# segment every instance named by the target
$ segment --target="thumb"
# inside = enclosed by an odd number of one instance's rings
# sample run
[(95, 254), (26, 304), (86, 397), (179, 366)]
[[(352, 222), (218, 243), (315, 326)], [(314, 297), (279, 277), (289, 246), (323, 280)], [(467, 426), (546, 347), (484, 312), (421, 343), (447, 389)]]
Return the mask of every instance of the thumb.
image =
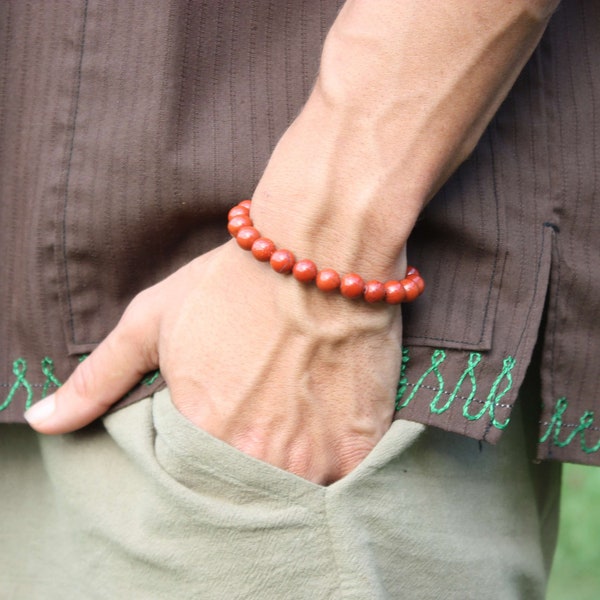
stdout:
[(64, 384), (52, 395), (45, 398), (31, 407), (24, 415), (29, 424), (39, 432), (47, 434), (65, 433), (81, 428), (106, 412), (110, 406), (125, 394), (148, 372), (157, 368), (157, 328), (155, 321), (145, 313), (139, 303), (134, 300), (117, 326), (105, 339), (76, 369)]

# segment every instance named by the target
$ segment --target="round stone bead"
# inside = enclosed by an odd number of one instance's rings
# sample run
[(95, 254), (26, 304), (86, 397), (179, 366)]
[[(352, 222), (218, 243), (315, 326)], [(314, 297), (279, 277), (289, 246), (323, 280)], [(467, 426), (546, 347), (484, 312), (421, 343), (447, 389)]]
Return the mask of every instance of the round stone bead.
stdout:
[(345, 275), (341, 278), (340, 289), (341, 294), (345, 297), (351, 299), (357, 298), (362, 295), (365, 287), (364, 280), (358, 275), (354, 273), (350, 273)]
[(228, 220), (230, 220), (235, 217), (238, 216), (248, 216), (249, 212), (248, 208), (238, 205), (232, 208), (231, 208), (229, 212), (228, 213)]
[(242, 227), (247, 227), (252, 226), (252, 221), (247, 214), (245, 215), (239, 215), (235, 216), (229, 220), (227, 228), (231, 235), (236, 236)]
[(385, 301), (390, 304), (396, 304), (401, 303), (405, 299), (406, 293), (404, 288), (401, 282), (397, 280), (390, 280), (384, 284), (385, 290)]
[(401, 283), (404, 288), (406, 295), (404, 301), (407, 302), (411, 302), (417, 298), (420, 294), (419, 288), (412, 278), (406, 278), (401, 281)]
[(276, 250), (275, 245), (273, 241), (267, 238), (260, 237), (255, 240), (251, 248), (252, 253), (254, 257), (258, 260), (262, 262), (266, 262), (270, 260), (272, 255)]
[(378, 302), (382, 301), (385, 297), (386, 292), (384, 284), (381, 281), (373, 280), (366, 283), (364, 287), (364, 297), (367, 302), (371, 303)]
[(341, 279), (338, 273), (333, 269), (329, 268), (325, 268), (318, 272), (316, 278), (316, 285), (319, 290), (326, 292), (330, 292), (335, 290), (340, 287)]
[(228, 212), (228, 230), (235, 238), (241, 248), (252, 251), (253, 256), (258, 260), (264, 262), (269, 261), (273, 269), (280, 273), (292, 273), (299, 282), (308, 283), (315, 280), (319, 290), (327, 292), (339, 289), (345, 298), (357, 298), (364, 294), (365, 301), (372, 303), (384, 300), (390, 304), (413, 301), (425, 290), (425, 282), (416, 268), (408, 266), (405, 278), (400, 281), (392, 280), (384, 283), (374, 280), (365, 283), (359, 275), (350, 273), (342, 277), (333, 269), (325, 269), (318, 271), (314, 262), (306, 258), (295, 264), (295, 256), (288, 250), (277, 250), (271, 239), (261, 237), (250, 216), (251, 200), (244, 200)]
[(317, 273), (317, 268), (315, 264), (312, 260), (307, 259), (303, 259), (295, 263), (293, 267), (293, 276), (300, 282), (305, 283), (309, 283), (313, 281), (316, 277)]
[(239, 246), (245, 250), (251, 250), (252, 246), (256, 240), (260, 237), (259, 231), (253, 227), (249, 226), (245, 226), (240, 228), (236, 236), (236, 240)]
[(295, 259), (294, 255), (288, 250), (281, 249), (275, 251), (270, 258), (270, 262), (271, 266), (276, 272), (284, 274), (290, 273), (294, 267)]
[(419, 275), (418, 274), (410, 276), (410, 278), (417, 286), (419, 290), (419, 294), (422, 294), (425, 288), (425, 282), (423, 278)]

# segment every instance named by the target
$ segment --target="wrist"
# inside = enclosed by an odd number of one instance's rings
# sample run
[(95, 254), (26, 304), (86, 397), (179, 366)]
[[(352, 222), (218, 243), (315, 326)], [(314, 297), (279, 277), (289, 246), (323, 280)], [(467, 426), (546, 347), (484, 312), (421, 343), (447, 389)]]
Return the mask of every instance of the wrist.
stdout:
[(311, 258), (319, 265), (333, 268), (341, 272), (358, 271), (370, 278), (387, 279), (403, 275), (400, 257), (406, 241), (427, 198), (426, 177), (404, 177), (406, 171), (399, 164), (390, 165), (375, 146), (378, 141), (366, 123), (364, 128), (356, 124), (351, 112), (330, 109), (314, 93), (303, 112), (280, 140), (253, 195), (252, 217), (257, 228), (279, 246), (293, 250), (298, 259)]
[[(289, 333), (310, 339), (328, 340), (333, 343), (340, 340), (376, 335), (392, 335), (399, 345), (401, 344), (401, 306), (382, 302), (371, 304), (359, 299), (351, 300), (343, 297), (339, 292), (325, 293), (312, 284), (308, 285), (297, 281), (291, 274), (282, 275), (274, 271), (269, 264), (257, 261), (250, 252), (242, 250), (234, 238), (223, 246), (220, 255), (220, 266), (213, 276), (218, 276), (219, 272), (226, 273), (229, 281), (235, 281), (236, 297), (252, 306), (252, 310), (267, 310)], [(401, 261), (405, 273), (407, 267), (403, 255)], [(224, 289), (223, 294), (228, 295), (228, 291)]]

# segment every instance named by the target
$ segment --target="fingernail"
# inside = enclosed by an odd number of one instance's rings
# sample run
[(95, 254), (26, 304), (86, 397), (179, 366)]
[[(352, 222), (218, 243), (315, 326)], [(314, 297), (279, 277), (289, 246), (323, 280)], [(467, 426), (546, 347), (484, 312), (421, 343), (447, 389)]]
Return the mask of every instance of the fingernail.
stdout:
[(53, 393), (35, 404), (24, 413), (24, 417), (30, 425), (35, 425), (45, 420), (53, 414), (55, 409), (55, 398)]

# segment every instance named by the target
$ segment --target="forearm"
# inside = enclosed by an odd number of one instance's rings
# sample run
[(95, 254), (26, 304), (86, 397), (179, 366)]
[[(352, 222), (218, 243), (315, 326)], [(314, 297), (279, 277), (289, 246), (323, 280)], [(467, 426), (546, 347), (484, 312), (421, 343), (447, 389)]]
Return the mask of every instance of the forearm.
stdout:
[(362, 270), (367, 277), (397, 276), (398, 256), (423, 206), (471, 151), (538, 42), (557, 1), (462, 0), (405, 2), (394, 0), (349, 0), (334, 23), (325, 44), (319, 76), (306, 106), (280, 142), (257, 189), (252, 213), (260, 230), (295, 250), (301, 257), (310, 256), (321, 266), (332, 266), (342, 270)]

